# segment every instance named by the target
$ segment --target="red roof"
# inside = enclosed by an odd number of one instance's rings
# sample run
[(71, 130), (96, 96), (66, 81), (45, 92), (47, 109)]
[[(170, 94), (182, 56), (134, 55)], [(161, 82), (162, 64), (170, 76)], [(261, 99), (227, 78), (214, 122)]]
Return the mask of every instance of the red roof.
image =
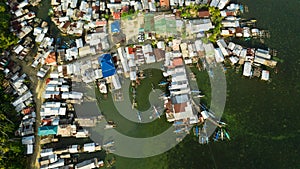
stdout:
[(173, 66), (176, 66), (174, 67), (178, 66), (182, 66), (183, 64), (183, 59), (181, 58), (177, 58), (173, 59)]
[(56, 56), (55, 52), (51, 52), (47, 57), (45, 60), (45, 63), (48, 65), (56, 65)]
[(170, 1), (168, 0), (160, 0), (160, 6), (163, 7), (169, 7), (170, 5)]
[(96, 26), (104, 26), (108, 23), (107, 22), (106, 20), (102, 20), (100, 21), (96, 21), (95, 25), (96, 23)]
[(31, 114), (31, 108), (26, 108), (22, 110), (22, 113), (25, 115), (29, 114), (30, 112)]
[(46, 82), (47, 85), (51, 80), (50, 78), (49, 78), (47, 78), (45, 82)]
[(117, 19), (116, 20), (121, 18), (121, 13), (119, 12), (113, 12), (113, 19)]
[(236, 16), (236, 12), (232, 11), (226, 11), (226, 16)]
[(128, 47), (128, 53), (130, 54), (134, 54), (135, 53), (135, 49), (131, 47)]

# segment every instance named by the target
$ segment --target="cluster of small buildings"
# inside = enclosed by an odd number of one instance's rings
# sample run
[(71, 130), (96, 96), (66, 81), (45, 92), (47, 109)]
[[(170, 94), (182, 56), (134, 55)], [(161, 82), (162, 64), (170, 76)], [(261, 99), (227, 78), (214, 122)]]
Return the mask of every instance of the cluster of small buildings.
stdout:
[(14, 62), (7, 58), (1, 56), (0, 63), (1, 63), (0, 70), (4, 72), (5, 78), (3, 83), (4, 91), (7, 94), (14, 96), (15, 99), (12, 102), (13, 107), (14, 105), (16, 111), (22, 115), (22, 119), (18, 129), (15, 133), (16, 136), (22, 137), (22, 144), (26, 145), (26, 154), (31, 155), (33, 152), (34, 145), (35, 143), (35, 139), (34, 135), (35, 131), (36, 114), (34, 106), (33, 95), (29, 88), (28, 79), (27, 75), (25, 73), (21, 74), (21, 67)]
[(256, 28), (255, 27), (251, 28), (254, 24), (255, 24), (256, 20), (244, 21), (238, 16), (240, 11), (241, 11), (242, 6), (241, 5), (232, 3), (233, 4), (228, 5), (226, 9), (222, 10), (221, 11), (221, 16), (225, 18), (222, 21), (222, 26), (221, 35), (225, 37), (232, 36), (240, 38), (241, 37), (247, 38), (254, 37), (258, 37), (263, 36), (263, 32)]
[(19, 40), (18, 45), (14, 47), (13, 51), (19, 59), (23, 60), (31, 51), (33, 46), (34, 46), (32, 38), (28, 36), (33, 30), (33, 23), (34, 19), (36, 16), (34, 12), (33, 11), (29, 11), (26, 7), (30, 5), (27, 0), (25, 0), (19, 3), (19, 2), (11, 0), (8, 4), (11, 10), (10, 11), (12, 15), (12, 18), (10, 22), (11, 27), (10, 28), (10, 32), (11, 32), (17, 36)]
[(45, 92), (42, 96), (45, 100), (40, 109), (41, 125), (38, 129), (37, 135), (41, 137), (41, 143), (43, 147), (40, 152), (39, 159), (40, 168), (46, 168), (44, 169), (61, 167), (70, 168), (89, 168), (90, 166), (99, 167), (104, 165), (103, 161), (99, 161), (96, 159), (81, 161), (77, 159), (79, 153), (92, 153), (101, 150), (101, 146), (93, 142), (88, 142), (82, 145), (76, 144), (76, 141), (72, 141), (69, 146), (67, 142), (63, 146), (57, 147), (55, 142), (73, 138), (77, 139), (86, 138), (89, 136), (89, 132), (85, 129), (82, 128), (82, 124), (88, 119), (74, 118), (76, 117), (73, 104), (80, 104), (83, 100), (83, 93), (72, 91), (72, 87), (71, 80), (63, 77), (58, 72), (54, 71), (50, 75), (46, 82)]
[(96, 168), (104, 166), (104, 162), (101, 160), (98, 161), (98, 158), (93, 158), (89, 160), (81, 161), (78, 160), (78, 158), (74, 157), (76, 154), (91, 153), (101, 150), (101, 146), (95, 143), (91, 142), (92, 143), (86, 143), (82, 145), (79, 145), (75, 144), (66, 146), (62, 148), (45, 148), (41, 149), (39, 161), (40, 166), (41, 169), (58, 168), (72, 168), (81, 169)]
[(53, 7), (53, 15), (52, 20), (62, 32), (68, 34), (73, 35), (80, 36), (86, 31), (94, 30), (95, 29), (102, 26), (105, 26), (107, 22), (103, 17), (103, 19), (99, 19), (101, 14), (100, 11), (104, 12), (106, 10), (103, 6), (103, 2), (97, 1), (84, 1), (72, 0), (74, 1), (66, 0), (51, 0), (51, 4)]

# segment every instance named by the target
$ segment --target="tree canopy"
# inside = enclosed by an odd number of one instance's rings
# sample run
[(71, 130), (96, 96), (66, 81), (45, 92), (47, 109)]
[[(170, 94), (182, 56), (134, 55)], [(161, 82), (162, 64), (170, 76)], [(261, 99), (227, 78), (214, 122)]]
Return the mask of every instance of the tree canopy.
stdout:
[(10, 22), (10, 13), (8, 7), (4, 2), (4, 0), (1, 0), (0, 3), (0, 52), (7, 49), (12, 45), (17, 44), (18, 40), (16, 36), (12, 34), (9, 30)]
[(17, 129), (19, 122), (17, 118), (17, 113), (14, 108), (11, 104), (12, 96), (5, 94), (2, 86), (4, 80), (4, 76), (2, 72), (0, 72), (0, 96), (1, 94), (0, 101), (0, 169), (13, 169), (24, 168), (24, 162), (25, 158), (23, 156), (24, 152), (24, 148), (21, 143), (20, 139), (15, 139), (14, 136), (14, 131)]

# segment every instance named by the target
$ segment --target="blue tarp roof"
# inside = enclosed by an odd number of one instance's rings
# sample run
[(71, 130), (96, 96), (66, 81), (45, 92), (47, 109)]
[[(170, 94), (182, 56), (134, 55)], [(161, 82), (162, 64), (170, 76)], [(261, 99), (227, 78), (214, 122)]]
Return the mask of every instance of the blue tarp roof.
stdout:
[(114, 75), (116, 71), (114, 64), (112, 61), (112, 56), (109, 54), (104, 54), (98, 58), (98, 61), (100, 65), (102, 70), (102, 74), (104, 78), (107, 77)]
[(55, 135), (57, 134), (58, 126), (42, 126), (38, 128), (38, 135), (41, 136)]
[(115, 22), (111, 23), (111, 32), (116, 33), (120, 32), (120, 22), (118, 21), (113, 21)]

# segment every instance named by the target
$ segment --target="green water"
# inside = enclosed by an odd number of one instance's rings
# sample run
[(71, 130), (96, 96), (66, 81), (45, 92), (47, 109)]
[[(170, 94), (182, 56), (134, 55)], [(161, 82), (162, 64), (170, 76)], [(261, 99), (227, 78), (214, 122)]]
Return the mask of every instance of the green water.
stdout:
[[(164, 168), (177, 169), (190, 169), (235, 168), (239, 169), (268, 168), (278, 168), (287, 169), (300, 168), (299, 155), (300, 130), (299, 117), (300, 103), (299, 86), (300, 80), (299, 71), (300, 73), (299, 31), (300, 24), (299, 20), (300, 16), (299, 11), (300, 1), (296, 0), (285, 1), (273, 0), (244, 0), (239, 2), (246, 4), (249, 8), (249, 13), (242, 15), (246, 18), (256, 18), (258, 22), (257, 27), (269, 30), (271, 34), (271, 38), (265, 40), (265, 44), (271, 48), (278, 50), (278, 57), (285, 61), (278, 64), (278, 75), (271, 70), (271, 83), (266, 83), (256, 79), (247, 79), (242, 77), (233, 70), (229, 70), (227, 74), (227, 85), (228, 93), (225, 111), (223, 115), (224, 120), (229, 124), (228, 128), (233, 140), (227, 142), (217, 142), (206, 145), (198, 145), (193, 136), (189, 136), (180, 144), (170, 151), (158, 156), (144, 159), (132, 159), (117, 157), (116, 168), (125, 169), (129, 168), (158, 169)], [(197, 74), (201, 78), (200, 89), (207, 93), (210, 92), (207, 76), (204, 72)]]

